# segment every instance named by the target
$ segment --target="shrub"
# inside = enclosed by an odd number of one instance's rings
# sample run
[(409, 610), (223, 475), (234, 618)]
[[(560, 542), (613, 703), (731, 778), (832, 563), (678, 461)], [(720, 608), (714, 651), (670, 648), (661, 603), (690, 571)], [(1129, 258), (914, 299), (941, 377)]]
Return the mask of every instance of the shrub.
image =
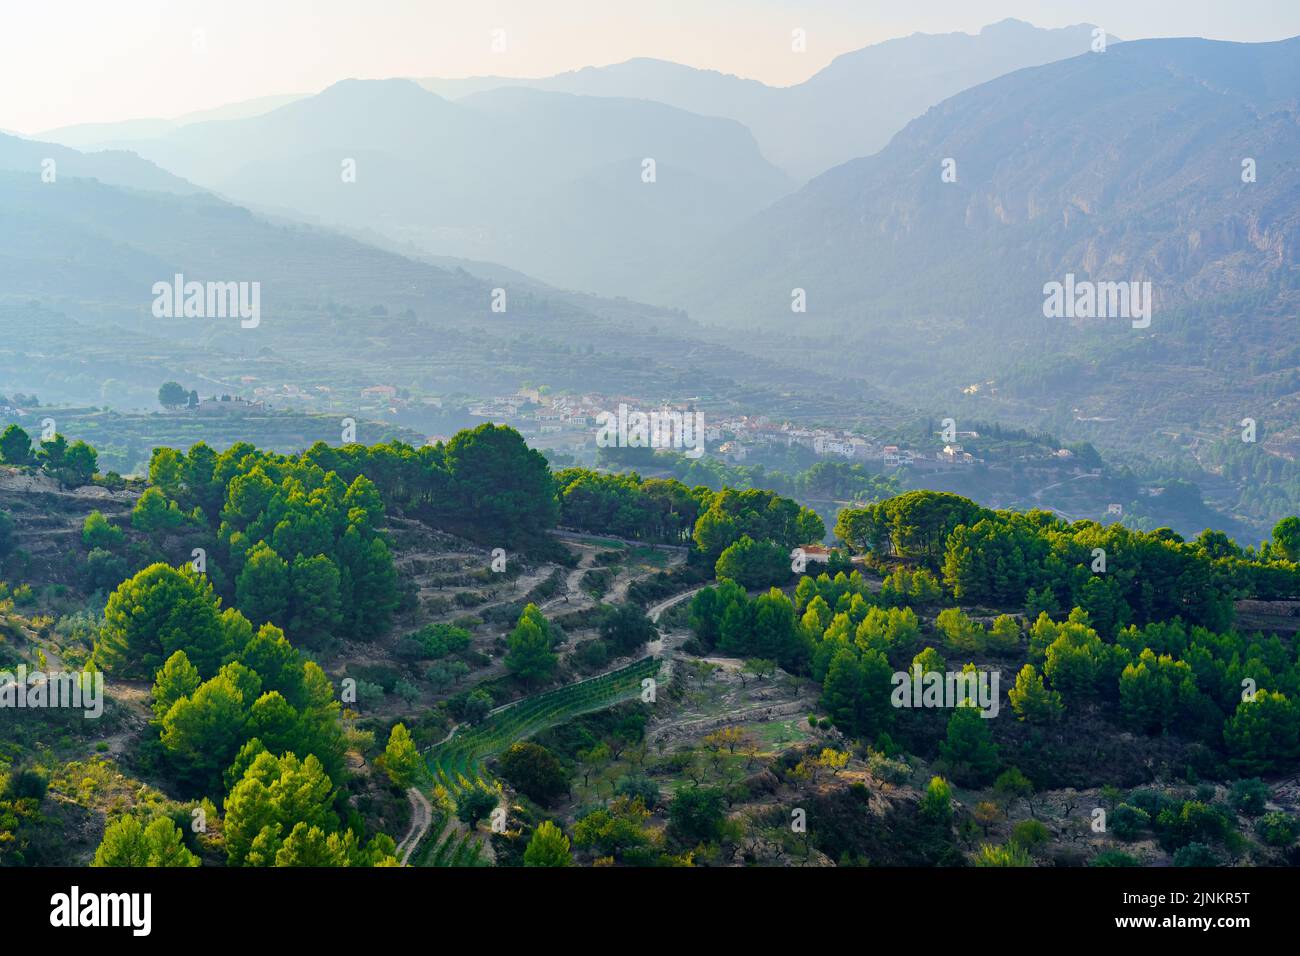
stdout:
[(443, 623), (431, 623), (408, 635), (405, 640), (411, 641), (421, 649), (426, 659), (438, 659), (467, 649), (470, 645), (472, 637), (469, 631), (459, 626)]
[(1110, 819), (1110, 828), (1117, 838), (1128, 841), (1136, 839), (1139, 834), (1150, 826), (1150, 816), (1146, 811), (1128, 804), (1120, 804), (1112, 813)]
[(1147, 789), (1138, 789), (1131, 792), (1126, 802), (1131, 805), (1145, 811), (1149, 817), (1154, 818), (1167, 808), (1177, 805), (1177, 801), (1155, 790)]
[(677, 791), (669, 808), (669, 819), (674, 830), (691, 843), (712, 841), (718, 839), (725, 816), (725, 796), (721, 788), (692, 786)]
[(580, 666), (588, 670), (596, 670), (604, 666), (608, 662), (609, 656), (608, 648), (604, 642), (599, 640), (588, 640), (578, 645), (574, 653), (574, 657)]
[(359, 664), (349, 666), (348, 673), (362, 680), (377, 684), (383, 688), (384, 693), (394, 693), (398, 681), (403, 678), (402, 670), (383, 664)]
[(127, 563), (120, 557), (103, 548), (94, 548), (87, 555), (84, 572), (87, 587), (91, 590), (111, 590), (129, 576)]
[(464, 702), (462, 714), (465, 720), (472, 723), (482, 720), (492, 708), (493, 704), (491, 696), (479, 687), (468, 694)]
[(125, 537), (121, 529), (111, 524), (99, 510), (93, 510), (84, 520), (82, 530), (82, 541), (90, 549), (100, 548), (110, 550), (120, 545)]
[(1223, 839), (1231, 828), (1222, 810), (1194, 800), (1188, 800), (1176, 812), (1171, 806), (1162, 811), (1156, 819), (1156, 828), (1165, 849), (1174, 850), (1192, 843)]
[(1032, 867), (1034, 864), (1026, 849), (1018, 843), (1012, 842), (1000, 847), (996, 847), (986, 844), (981, 846), (973, 864), (978, 867)]
[(906, 782), (911, 776), (911, 768), (905, 761), (891, 759), (881, 752), (873, 749), (869, 755), (867, 764), (868, 769), (872, 776), (883, 782), (896, 785), (900, 785)]
[(1011, 841), (1027, 850), (1030, 850), (1050, 840), (1051, 834), (1047, 827), (1038, 820), (1027, 819), (1019, 822), (1012, 828)]
[(357, 680), (356, 689), (357, 705), (374, 705), (381, 702), (386, 692), (382, 686), (365, 680)]
[(13, 772), (4, 784), (4, 797), (11, 800), (31, 799), (39, 803), (44, 799), (47, 788), (47, 782), (45, 777), (37, 771), (30, 769), (23, 769)]
[(1283, 812), (1276, 811), (1265, 814), (1256, 824), (1256, 831), (1263, 842), (1269, 846), (1277, 848), (1286, 848), (1292, 845), (1300, 834), (1300, 820)]
[(580, 585), (582, 589), (598, 599), (607, 592), (614, 579), (614, 574), (609, 568), (591, 568), (583, 574)]
[(630, 775), (621, 777), (617, 782), (615, 790), (616, 795), (631, 798), (640, 798), (643, 804), (649, 809), (654, 809), (659, 803), (660, 794), (658, 785), (644, 775)]
[(547, 749), (535, 743), (524, 741), (513, 744), (500, 759), (501, 776), (517, 790), (542, 805), (550, 804), (569, 792), (569, 777), (558, 759)]
[(1220, 865), (1220, 860), (1210, 847), (1202, 843), (1192, 842), (1180, 849), (1173, 855), (1173, 865), (1177, 867), (1214, 867)]
[(1236, 781), (1232, 786), (1229, 797), (1229, 802), (1236, 811), (1247, 816), (1258, 816), (1264, 812), (1265, 806), (1271, 793), (1270, 788), (1259, 778), (1249, 778)]
[(469, 674), (471, 668), (465, 662), (457, 660), (451, 661), (441, 661), (430, 665), (425, 672), (425, 678), (432, 686), (436, 693), (448, 689)]
[(472, 787), (461, 793), (456, 805), (457, 818), (468, 826), (471, 830), (477, 827), (478, 822), (492, 812), (497, 806), (497, 795), (479, 787)]
[(920, 806), (920, 815), (930, 822), (946, 827), (950, 826), (952, 821), (951, 788), (947, 781), (941, 777), (933, 776), (929, 784), (926, 794), (922, 799)]

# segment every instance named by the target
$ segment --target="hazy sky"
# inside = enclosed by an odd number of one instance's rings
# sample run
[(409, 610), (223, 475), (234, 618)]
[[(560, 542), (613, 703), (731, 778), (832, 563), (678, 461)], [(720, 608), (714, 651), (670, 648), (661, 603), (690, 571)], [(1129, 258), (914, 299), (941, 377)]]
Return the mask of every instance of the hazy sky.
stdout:
[[(1245, 41), (1270, 40), (1300, 34), (1300, 0), (851, 0), (327, 0), (0, 0), (0, 128), (29, 133), (74, 123), (176, 115), (269, 94), (316, 91), (344, 77), (509, 75), (538, 76), (641, 56), (657, 57), (787, 85), (807, 78), (840, 53), (913, 32), (977, 32), (982, 25), (1012, 16), (1049, 27), (1090, 21), (1125, 39), (1186, 34)], [(790, 35), (796, 26), (808, 32), (807, 53), (791, 53)], [(505, 29), (506, 53), (491, 52), (494, 29)]]

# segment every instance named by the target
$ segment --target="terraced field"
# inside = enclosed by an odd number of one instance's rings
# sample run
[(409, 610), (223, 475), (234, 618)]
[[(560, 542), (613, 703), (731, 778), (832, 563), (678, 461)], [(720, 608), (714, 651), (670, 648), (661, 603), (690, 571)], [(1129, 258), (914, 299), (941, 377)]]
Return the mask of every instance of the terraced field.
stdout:
[(484, 859), (483, 850), (473, 831), (458, 828), (445, 811), (435, 811), (429, 834), (411, 861), (412, 865), (422, 867), (468, 867), (489, 865), (489, 861)]
[(642, 679), (658, 674), (661, 663), (657, 657), (647, 657), (621, 669), (521, 700), (494, 711), (481, 723), (456, 734), (430, 751), (427, 760), (434, 784), (443, 786), (452, 797), (470, 787), (491, 788), (492, 782), (481, 766), (484, 759), (504, 750), (517, 741), (585, 713), (603, 709), (636, 696), (640, 692)]

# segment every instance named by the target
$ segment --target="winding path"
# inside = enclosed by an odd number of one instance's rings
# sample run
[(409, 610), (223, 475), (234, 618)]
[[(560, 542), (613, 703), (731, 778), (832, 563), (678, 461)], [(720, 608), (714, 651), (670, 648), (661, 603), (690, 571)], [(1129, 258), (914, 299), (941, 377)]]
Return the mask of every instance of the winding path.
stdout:
[[(657, 624), (662, 614), (671, 607), (691, 598), (708, 585), (702, 585), (684, 593), (678, 594), (659, 602), (647, 609), (647, 615), (651, 621)], [(676, 643), (670, 644), (669, 637), (661, 632), (659, 637), (647, 645), (649, 653), (655, 656), (663, 658), (671, 658), (671, 652), (677, 644), (685, 641), (686, 635), (683, 631), (675, 635), (677, 639)]]
[(710, 585), (702, 585), (691, 590), (675, 595), (656, 604), (647, 609), (647, 615), (651, 621), (657, 623), (662, 613), (671, 607), (689, 598)]
[(432, 821), (432, 806), (422, 792), (416, 787), (412, 787), (407, 790), (407, 795), (412, 807), (412, 817), (411, 826), (407, 834), (397, 847), (401, 865), (408, 866), (410, 857), (426, 836)]
[(1031, 493), (1032, 499), (1047, 510), (1072, 523), (1081, 519), (1077, 516), (1048, 505), (1042, 505), (1042, 495), (1048, 491), (1081, 479), (1097, 479), (1101, 476), (1089, 473), (1085, 473), (1055, 482), (1042, 487)]

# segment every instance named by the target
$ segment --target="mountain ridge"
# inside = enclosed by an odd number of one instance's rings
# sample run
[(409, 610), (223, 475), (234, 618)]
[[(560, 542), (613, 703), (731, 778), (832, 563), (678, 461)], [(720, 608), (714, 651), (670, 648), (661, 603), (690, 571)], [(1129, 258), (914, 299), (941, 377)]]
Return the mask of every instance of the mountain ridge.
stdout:
[[(694, 318), (744, 331), (756, 351), (799, 349), (809, 364), (845, 374), (867, 354), (871, 380), (892, 396), (1092, 439), (1101, 447), (1155, 448), (1201, 441), (1224, 435), (1244, 416), (1270, 421), (1272, 448), (1293, 446), (1300, 414), (1300, 383), (1278, 380), (1273, 361), (1293, 337), (1286, 323), (1300, 297), (1300, 111), (1288, 92), (1300, 88), (1300, 38), (1258, 45), (1187, 39), (1130, 41), (1101, 52), (1016, 72), (952, 97), (911, 122), (882, 152), (837, 166), (729, 233), (711, 252), (683, 265), (679, 285), (653, 297), (668, 304), (690, 304)], [(1043, 313), (1045, 286), (1072, 274), (1082, 281), (1151, 281), (1156, 311), (1150, 328), (1135, 328), (1123, 317), (1048, 319)], [(791, 289), (805, 288), (808, 312), (791, 328)], [(1152, 373), (1167, 391), (1156, 404), (1149, 397)], [(944, 159), (955, 159), (956, 182), (942, 181)], [(1247, 159), (1255, 161), (1256, 182), (1242, 182)], [(1078, 422), (1114, 418), (1106, 428)], [(833, 331), (836, 348), (818, 346)]]
[[(758, 81), (645, 56), (602, 67), (589, 67), (536, 79), (478, 77), (465, 80), (419, 79), (426, 88), (448, 95), (465, 95), (495, 86), (522, 86), (590, 95), (620, 96), (658, 100), (696, 113), (733, 118), (752, 129), (766, 158), (802, 181), (852, 158), (873, 154), (899, 129), (926, 108), (970, 86), (1023, 67), (1056, 60), (1089, 50), (1096, 27), (1088, 23), (1047, 30), (1017, 19), (985, 26), (979, 33), (915, 34), (884, 41), (841, 54), (809, 79), (789, 86), (770, 86)], [(884, 88), (889, 95), (863, 99)]]
[(374, 230), (419, 247), (427, 254), (499, 261), (555, 285), (633, 296), (683, 240), (714, 236), (789, 190), (793, 182), (762, 158), (750, 130), (733, 120), (703, 117), (660, 103), (511, 88), (487, 91), (453, 103), (401, 78), (386, 80), (344, 80), (315, 95), (253, 118), (193, 124), (162, 138), (124, 144), (139, 154), (241, 204), (296, 211), (332, 227)]

